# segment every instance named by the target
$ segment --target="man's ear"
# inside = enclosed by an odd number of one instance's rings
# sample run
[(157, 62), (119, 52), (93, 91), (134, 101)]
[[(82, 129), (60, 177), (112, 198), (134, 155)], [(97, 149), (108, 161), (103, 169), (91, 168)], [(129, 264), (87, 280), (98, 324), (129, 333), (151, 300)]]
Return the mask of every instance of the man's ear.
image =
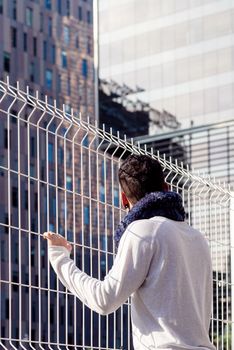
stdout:
[(121, 194), (122, 204), (125, 209), (129, 209), (130, 207), (129, 201), (128, 200), (124, 192), (121, 192)]
[(169, 187), (167, 183), (165, 181), (164, 184), (163, 190), (165, 191), (169, 191)]

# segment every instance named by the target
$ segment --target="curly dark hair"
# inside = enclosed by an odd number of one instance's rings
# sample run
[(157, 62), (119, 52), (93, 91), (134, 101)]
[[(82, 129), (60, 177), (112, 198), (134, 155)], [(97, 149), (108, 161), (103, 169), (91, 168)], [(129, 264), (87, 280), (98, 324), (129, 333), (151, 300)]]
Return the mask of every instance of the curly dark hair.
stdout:
[(135, 155), (133, 154), (128, 157), (121, 165), (118, 173), (120, 185), (125, 194), (132, 204), (134, 204), (142, 198), (148, 193), (158, 191), (164, 191), (165, 187), (165, 182), (162, 168), (159, 162), (149, 156), (145, 155)]

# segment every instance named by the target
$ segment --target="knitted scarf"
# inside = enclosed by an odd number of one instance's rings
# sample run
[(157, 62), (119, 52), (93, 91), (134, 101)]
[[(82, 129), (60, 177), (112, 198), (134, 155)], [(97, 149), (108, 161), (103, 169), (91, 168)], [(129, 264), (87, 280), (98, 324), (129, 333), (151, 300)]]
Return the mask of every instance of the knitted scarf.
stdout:
[(119, 243), (119, 242), (128, 225), (137, 220), (143, 219), (147, 219), (151, 218), (155, 216), (162, 216), (169, 219), (177, 221), (184, 221), (185, 217), (185, 213), (184, 208), (182, 204), (182, 198), (178, 193), (174, 192), (167, 191), (165, 192), (153, 192), (148, 194), (137, 202), (119, 224), (115, 232), (114, 237), (117, 248)]

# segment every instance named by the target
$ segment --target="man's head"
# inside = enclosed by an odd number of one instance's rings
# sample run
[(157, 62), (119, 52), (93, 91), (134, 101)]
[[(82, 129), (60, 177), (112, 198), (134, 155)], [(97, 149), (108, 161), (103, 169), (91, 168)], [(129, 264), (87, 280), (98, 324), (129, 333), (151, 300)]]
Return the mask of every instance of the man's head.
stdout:
[(151, 192), (159, 191), (163, 191), (167, 190), (167, 186), (165, 183), (162, 167), (158, 161), (148, 156), (144, 155), (130, 155), (121, 165), (118, 175), (119, 175), (119, 181), (123, 192), (122, 195), (122, 201), (125, 208), (129, 204), (128, 201), (133, 205), (147, 194)]

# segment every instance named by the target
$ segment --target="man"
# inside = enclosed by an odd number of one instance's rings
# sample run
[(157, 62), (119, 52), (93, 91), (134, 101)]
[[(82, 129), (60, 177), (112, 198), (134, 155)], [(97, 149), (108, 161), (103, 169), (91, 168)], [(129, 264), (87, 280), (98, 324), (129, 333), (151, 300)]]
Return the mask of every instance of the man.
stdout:
[(181, 198), (177, 193), (169, 192), (164, 181), (163, 172), (159, 162), (145, 155), (131, 155), (122, 164), (119, 170), (119, 179), (122, 190), (122, 203), (129, 211), (115, 232), (115, 239), (118, 246), (118, 251), (112, 268), (103, 281), (91, 277), (77, 268), (70, 258), (71, 245), (60, 235), (45, 232), (44, 237), (48, 240), (50, 261), (61, 282), (86, 305), (95, 311), (103, 315), (113, 312), (131, 295), (131, 311), (133, 342), (135, 350), (152, 349), (180, 349), (197, 350), (214, 349), (208, 335), (211, 312), (212, 292), (212, 273), (210, 253), (208, 245), (201, 233), (188, 225), (184, 220), (185, 214)]

